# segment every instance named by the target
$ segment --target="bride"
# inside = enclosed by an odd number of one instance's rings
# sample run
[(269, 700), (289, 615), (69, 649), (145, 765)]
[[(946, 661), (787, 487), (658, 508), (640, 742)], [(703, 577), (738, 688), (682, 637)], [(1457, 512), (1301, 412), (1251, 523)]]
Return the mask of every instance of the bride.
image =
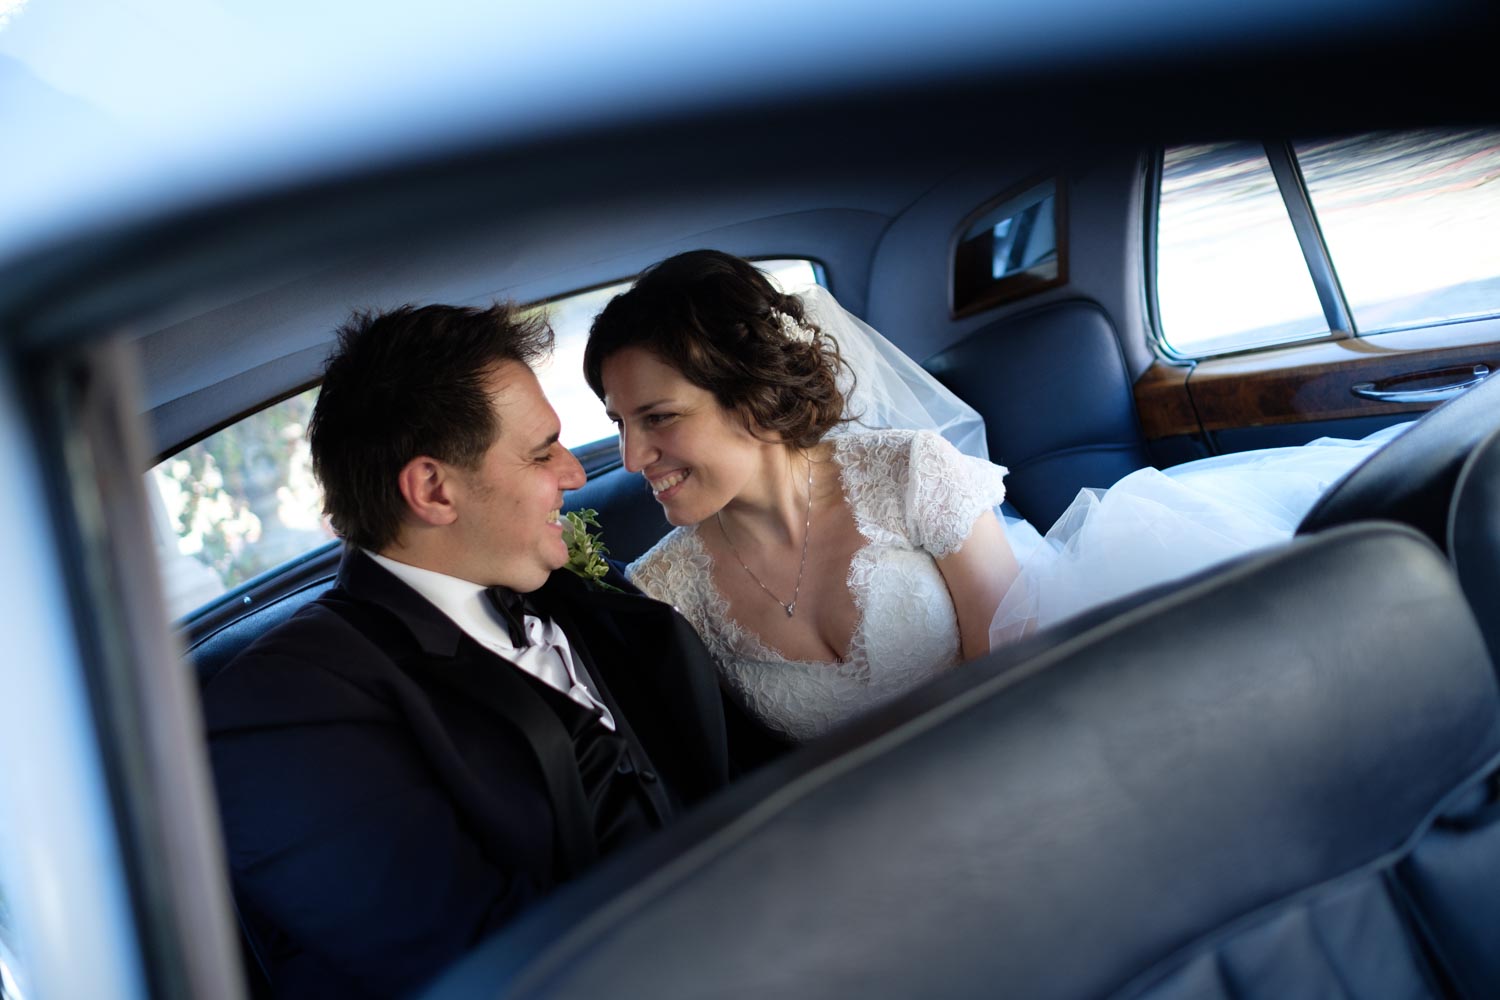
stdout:
[(1190, 464), (1171, 471), (1139, 470), (1106, 492), (1084, 491), (1044, 540), (1025, 521), (997, 519), (1005, 469), (989, 463), (979, 416), (820, 288), (797, 296), (782, 294), (753, 264), (706, 249), (682, 254), (657, 265), (595, 318), (585, 356), (585, 376), (619, 428), (624, 466), (645, 476), (674, 530), (626, 570), (645, 593), (676, 606), (704, 639), (730, 692), (770, 729), (803, 741), (991, 647), (1141, 587), (1180, 576), (1252, 548), (1285, 540), (1318, 494), (1380, 442), (1339, 442)]

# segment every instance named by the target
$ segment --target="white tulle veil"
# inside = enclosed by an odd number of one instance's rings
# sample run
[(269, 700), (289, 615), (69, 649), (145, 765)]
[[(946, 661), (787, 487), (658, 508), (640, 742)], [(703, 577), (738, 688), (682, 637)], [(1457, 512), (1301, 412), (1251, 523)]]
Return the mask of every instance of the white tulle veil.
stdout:
[[(983, 417), (868, 324), (841, 307), (832, 294), (819, 286), (800, 293), (806, 319), (837, 343), (847, 368), (840, 380), (846, 396), (845, 413), (852, 420), (833, 433), (850, 433), (865, 429), (924, 429), (937, 431), (963, 454), (982, 461), (990, 461)], [(1008, 640), (1035, 626), (1035, 600), (1021, 598), (1030, 585), (1012, 589), (991, 627), (993, 641)], [(1045, 545), (1041, 536), (1027, 521), (1008, 515), (998, 506), (995, 511), (1017, 561), (1024, 566)]]
[(936, 430), (964, 454), (989, 460), (983, 417), (877, 331), (842, 307), (828, 291), (817, 285), (799, 294), (806, 320), (835, 341), (848, 368), (841, 375), (840, 387), (845, 393), (845, 412), (851, 419), (845, 430), (896, 428)]

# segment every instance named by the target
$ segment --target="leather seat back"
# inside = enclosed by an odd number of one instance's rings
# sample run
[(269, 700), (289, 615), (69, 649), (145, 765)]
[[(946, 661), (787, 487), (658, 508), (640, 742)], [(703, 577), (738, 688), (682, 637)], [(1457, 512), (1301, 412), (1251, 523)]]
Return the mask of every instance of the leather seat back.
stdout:
[(311, 554), (301, 562), (241, 594), (237, 600), (215, 608), (202, 618), (190, 623), (183, 638), (187, 653), (196, 673), (200, 687), (226, 666), (236, 656), (269, 630), (288, 620), (305, 605), (315, 600), (335, 584), (342, 547), (335, 544)]
[(1500, 665), (1500, 430), (1492, 433), (1473, 450), (1458, 476), (1450, 511), (1447, 535), (1450, 558), (1488, 642), (1492, 658)]
[(1500, 378), (1492, 378), (1423, 415), (1416, 423), (1334, 484), (1307, 513), (1297, 531), (1304, 534), (1361, 520), (1384, 519), (1412, 525), (1441, 547), (1447, 544), (1448, 511), (1459, 472), (1475, 445), (1500, 426)]
[(924, 367), (984, 416), (991, 460), (1008, 467), (1008, 498), (1039, 531), (1045, 532), (1083, 487), (1107, 488), (1134, 470), (1151, 464), (1135, 411), (1132, 383), (1113, 325), (1103, 308), (1088, 300), (1068, 300), (1004, 318), (924, 362)]
[[(1027, 998), (1429, 996), (1450, 939), (1420, 940), (1393, 877), (1441, 814), (1468, 814), (1500, 752), (1500, 693), (1480, 635), (1445, 560), (1410, 529), (1363, 524), (1326, 533), (1093, 617), (1091, 625), (1048, 634), (961, 668), (761, 773), (670, 831), (570, 887), (457, 967), (430, 995), (457, 998), (482, 983), (495, 996), (808, 997), (1015, 996)], [(1470, 896), (1493, 891), (1496, 855), (1484, 847), (1463, 863)], [(1482, 967), (1465, 985), (1477, 996), (1500, 992)], [(1429, 907), (1451, 900), (1452, 881), (1433, 880)]]

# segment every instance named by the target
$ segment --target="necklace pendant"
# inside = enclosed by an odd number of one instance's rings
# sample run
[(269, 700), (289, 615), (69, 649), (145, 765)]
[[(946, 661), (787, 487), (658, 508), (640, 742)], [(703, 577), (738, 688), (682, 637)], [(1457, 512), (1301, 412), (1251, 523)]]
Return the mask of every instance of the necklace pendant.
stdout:
[(796, 604), (795, 600), (789, 604), (785, 606), (785, 611), (788, 618), (792, 618), (794, 614)]

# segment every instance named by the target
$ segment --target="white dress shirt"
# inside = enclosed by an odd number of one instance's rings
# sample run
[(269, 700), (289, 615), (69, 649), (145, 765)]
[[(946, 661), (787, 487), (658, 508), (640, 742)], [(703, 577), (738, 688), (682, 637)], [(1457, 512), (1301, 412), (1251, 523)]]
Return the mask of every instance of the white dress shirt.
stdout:
[(544, 620), (530, 614), (523, 615), (523, 627), (531, 644), (519, 650), (512, 644), (508, 625), (499, 611), (490, 603), (484, 586), (437, 572), (405, 564), (366, 550), (373, 560), (419, 593), (473, 639), (523, 670), (586, 707), (597, 709), (600, 722), (612, 732), (616, 727), (612, 715), (595, 693), (590, 679), (573, 651), (563, 630), (550, 620)]

